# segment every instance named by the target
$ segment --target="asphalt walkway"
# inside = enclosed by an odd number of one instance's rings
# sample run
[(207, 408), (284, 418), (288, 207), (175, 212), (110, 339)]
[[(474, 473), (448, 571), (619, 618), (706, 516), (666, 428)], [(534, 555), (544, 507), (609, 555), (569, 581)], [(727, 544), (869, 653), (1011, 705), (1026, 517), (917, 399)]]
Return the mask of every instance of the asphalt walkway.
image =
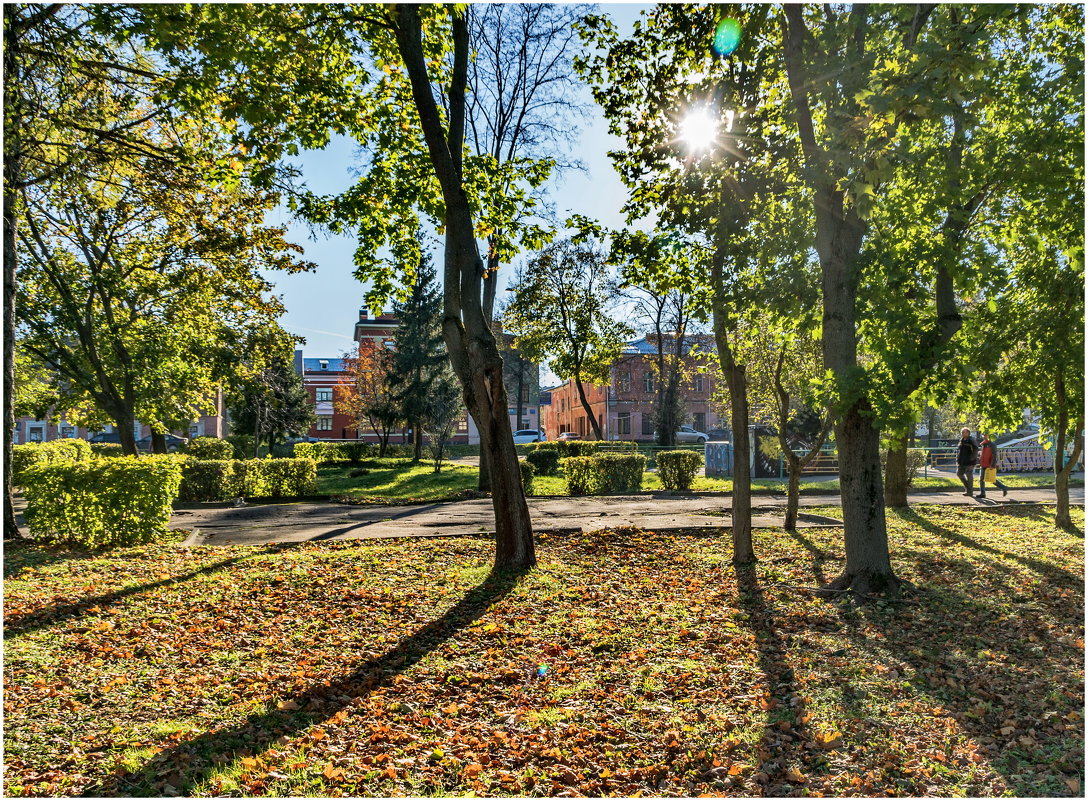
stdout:
[[(191, 531), (187, 544), (261, 544), (352, 539), (482, 534), (494, 531), (494, 514), (490, 498), (472, 500), (428, 503), (408, 506), (375, 506), (333, 502), (307, 503), (257, 504), (235, 507), (228, 504), (205, 504), (176, 509), (170, 527)], [(670, 530), (705, 527), (729, 527), (730, 495), (672, 495), (665, 492), (630, 496), (555, 497), (527, 499), (536, 530), (594, 530), (606, 527), (634, 526), (651, 530)], [(955, 491), (931, 491), (910, 493), (911, 504), (937, 504), (995, 508), (1009, 503), (1054, 503), (1054, 489), (1012, 489), (1006, 499), (994, 493), (987, 499), (968, 498)], [(753, 527), (760, 528), (781, 527), (784, 518), (785, 494), (753, 495)], [(841, 505), (839, 494), (801, 495), (801, 507)], [(837, 518), (802, 513), (799, 527), (839, 525)], [(1084, 505), (1084, 488), (1070, 489), (1071, 503)]]

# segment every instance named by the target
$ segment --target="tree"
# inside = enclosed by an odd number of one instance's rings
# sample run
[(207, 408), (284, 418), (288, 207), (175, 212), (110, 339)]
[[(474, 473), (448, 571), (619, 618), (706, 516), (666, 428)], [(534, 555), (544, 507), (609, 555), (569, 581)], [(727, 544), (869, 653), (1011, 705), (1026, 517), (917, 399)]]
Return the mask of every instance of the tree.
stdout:
[(394, 356), (393, 351), (372, 339), (364, 339), (358, 343), (354, 354), (344, 354), (344, 371), (351, 377), (348, 386), (337, 386), (335, 401), (337, 411), (353, 417), (356, 429), (370, 428), (379, 440), (379, 457), (385, 456), (390, 436), (403, 420), (401, 411), (394, 399), (390, 382)]
[(676, 234), (649, 235), (642, 232), (623, 231), (613, 235), (610, 260), (621, 263), (621, 291), (633, 306), (634, 317), (647, 331), (647, 339), (656, 346), (652, 362), (656, 379), (655, 385), (657, 397), (653, 409), (657, 445), (674, 446), (676, 431), (685, 420), (685, 407), (680, 387), (686, 376), (684, 360), (691, 348), (689, 329), (697, 308), (694, 292), (699, 290), (690, 281), (678, 280), (677, 276), (688, 273), (683, 264), (690, 252), (690, 246), (683, 246)]
[[(93, 404), (115, 422), (126, 453), (135, 454), (134, 422), (138, 419), (151, 423), (159, 433), (211, 410), (220, 382), (228, 376), (237, 339), (273, 324), (283, 307), (263, 294), (271, 287), (257, 272), (259, 268), (296, 270), (299, 266), (281, 228), (264, 226), (264, 217), (275, 197), (238, 182), (233, 186), (209, 184), (205, 177), (187, 165), (152, 158), (142, 162), (105, 164), (71, 184), (28, 187), (22, 193), (27, 215), (20, 233), (19, 329), (21, 348), (56, 375), (63, 386), (61, 411), (77, 413)], [(216, 132), (178, 125), (145, 138), (180, 151)]]
[[(171, 154), (141, 140), (140, 129), (130, 124), (133, 118), (113, 113), (119, 100), (135, 112), (135, 99), (150, 97), (160, 86), (159, 76), (137, 52), (115, 48), (107, 39), (92, 34), (87, 25), (87, 8), (62, 4), (9, 4), (4, 6), (4, 193), (3, 197), (4, 327), (4, 527), (5, 537), (19, 537), (11, 499), (11, 448), (15, 417), (12, 393), (15, 383), (16, 303), (19, 236), (25, 210), (22, 193), (30, 187), (42, 188), (78, 179), (90, 165), (127, 158), (171, 158)], [(163, 114), (162, 106), (143, 110), (149, 119)], [(105, 105), (111, 113), (102, 114)]]
[[(526, 570), (535, 564), (532, 531), (509, 424), (501, 358), (483, 306), (482, 283), (486, 270), (475, 239), (487, 231), (479, 225), (483, 200), (522, 202), (518, 196), (501, 197), (493, 190), (499, 179), (492, 160), (468, 156), (464, 153), (470, 36), (463, 8), (435, 6), (297, 5), (275, 6), (138, 6), (110, 13), (114, 26), (149, 43), (179, 76), (177, 96), (190, 111), (218, 107), (240, 122), (237, 138), (267, 162), (301, 147), (324, 147), (333, 131), (352, 135), (369, 155), (358, 184), (336, 199), (301, 197), (297, 207), (312, 220), (337, 229), (354, 228), (361, 244), (356, 252), (357, 277), (372, 282), (367, 301), (375, 308), (394, 291), (394, 265), (410, 263), (420, 247), (414, 235), (421, 213), (438, 222), (446, 243), (443, 276), (443, 335), (468, 408), (480, 431), (482, 456), (497, 468), (491, 491), (496, 512), (496, 570)], [(523, 163), (511, 166), (539, 183), (547, 165)]]
[(389, 376), (393, 400), (400, 412), (400, 417), (407, 421), (413, 432), (414, 450), (413, 461), (418, 462), (421, 458), (423, 443), (423, 426), (431, 400), (430, 396), (445, 373), (449, 360), (442, 334), (441, 306), (442, 299), (435, 283), (435, 270), (431, 267), (429, 254), (424, 254), (415, 272), (415, 279), (407, 300), (394, 306), (394, 313), (398, 320), (396, 344)]
[(625, 338), (633, 332), (626, 324), (612, 319), (607, 312), (617, 294), (609, 282), (605, 256), (596, 243), (562, 240), (549, 245), (529, 261), (511, 289), (513, 294), (503, 316), (504, 328), (515, 335), (515, 346), (529, 360), (539, 362), (547, 358), (553, 372), (561, 379), (573, 381), (595, 439), (602, 439), (602, 429), (585, 393), (585, 383), (605, 384), (609, 382), (611, 367), (619, 356)]
[(735, 433), (732, 520), (734, 560), (738, 565), (753, 561), (748, 428), (747, 367), (737, 350), (747, 311), (774, 303), (792, 292), (792, 278), (775, 274), (808, 248), (808, 217), (802, 204), (806, 193), (789, 168), (797, 163), (796, 145), (787, 134), (772, 80), (781, 58), (767, 44), (767, 7), (758, 7), (748, 16), (741, 45), (732, 58), (716, 58), (708, 46), (720, 17), (733, 7), (660, 5), (638, 22), (631, 38), (621, 42), (609, 20), (592, 16), (583, 25), (585, 41), (596, 49), (579, 64), (594, 86), (594, 96), (609, 120), (611, 133), (622, 137), (625, 147), (611, 153), (615, 167), (631, 192), (625, 210), (630, 224), (654, 214), (658, 229), (682, 234), (689, 259), (661, 266), (662, 277), (696, 288), (707, 297), (719, 364), (729, 395), (731, 426)]
[(429, 438), (429, 449), (433, 462), (435, 474), (440, 472), (445, 449), (464, 410), (460, 402), (456, 379), (447, 361), (435, 377), (426, 400), (421, 424), (426, 427)]
[(275, 444), (293, 436), (301, 436), (316, 423), (316, 417), (301, 375), (295, 371), (289, 352), (280, 350), (266, 359), (258, 355), (256, 364), (250, 364), (252, 371), (248, 378), (234, 386), (228, 403), (234, 428), (240, 433), (252, 433), (254, 440), (254, 458), (258, 457), (261, 443), (267, 440), (270, 452)]

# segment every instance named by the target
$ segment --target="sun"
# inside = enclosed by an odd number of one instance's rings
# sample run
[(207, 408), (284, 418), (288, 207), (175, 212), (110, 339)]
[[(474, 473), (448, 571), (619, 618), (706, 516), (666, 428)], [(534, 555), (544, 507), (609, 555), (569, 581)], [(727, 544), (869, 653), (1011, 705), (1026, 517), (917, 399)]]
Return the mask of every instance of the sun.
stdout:
[(693, 152), (708, 151), (718, 137), (718, 121), (706, 107), (692, 109), (682, 121), (680, 127), (681, 137)]

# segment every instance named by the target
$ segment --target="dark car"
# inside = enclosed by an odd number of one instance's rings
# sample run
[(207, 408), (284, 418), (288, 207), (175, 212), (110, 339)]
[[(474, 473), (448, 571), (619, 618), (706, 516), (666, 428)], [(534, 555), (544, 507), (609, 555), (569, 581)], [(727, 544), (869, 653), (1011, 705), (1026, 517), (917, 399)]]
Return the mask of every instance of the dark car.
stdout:
[[(172, 434), (165, 434), (167, 452), (177, 452), (189, 440)], [(139, 451), (150, 451), (152, 448), (152, 438), (149, 436), (136, 441), (136, 446)]]
[(120, 444), (121, 441), (118, 432), (100, 432), (91, 437), (88, 441), (93, 444), (105, 443), (108, 444)]
[(719, 428), (709, 429), (706, 433), (709, 437), (709, 441), (731, 441), (732, 438), (730, 430)]

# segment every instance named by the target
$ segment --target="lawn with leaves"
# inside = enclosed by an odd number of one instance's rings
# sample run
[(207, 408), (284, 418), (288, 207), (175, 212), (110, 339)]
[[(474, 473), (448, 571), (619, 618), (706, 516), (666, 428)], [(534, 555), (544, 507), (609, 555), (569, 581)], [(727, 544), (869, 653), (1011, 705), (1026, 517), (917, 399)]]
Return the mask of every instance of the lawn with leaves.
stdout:
[(259, 548), (154, 546), (87, 555), (16, 543), (5, 548), (5, 791), (6, 795), (273, 795), (277, 796), (516, 795), (1000, 795), (1081, 796), (1083, 789), (1083, 539), (1055, 529), (1045, 507), (1002, 507), (997, 511), (923, 506), (889, 518), (896, 572), (917, 586), (904, 600), (857, 607), (818, 599), (810, 590), (842, 567), (841, 530), (757, 531), (755, 570), (733, 569), (727, 531), (658, 534), (629, 529), (539, 537), (539, 568), (521, 579), (488, 577), (493, 543), (472, 538), (347, 542)]

